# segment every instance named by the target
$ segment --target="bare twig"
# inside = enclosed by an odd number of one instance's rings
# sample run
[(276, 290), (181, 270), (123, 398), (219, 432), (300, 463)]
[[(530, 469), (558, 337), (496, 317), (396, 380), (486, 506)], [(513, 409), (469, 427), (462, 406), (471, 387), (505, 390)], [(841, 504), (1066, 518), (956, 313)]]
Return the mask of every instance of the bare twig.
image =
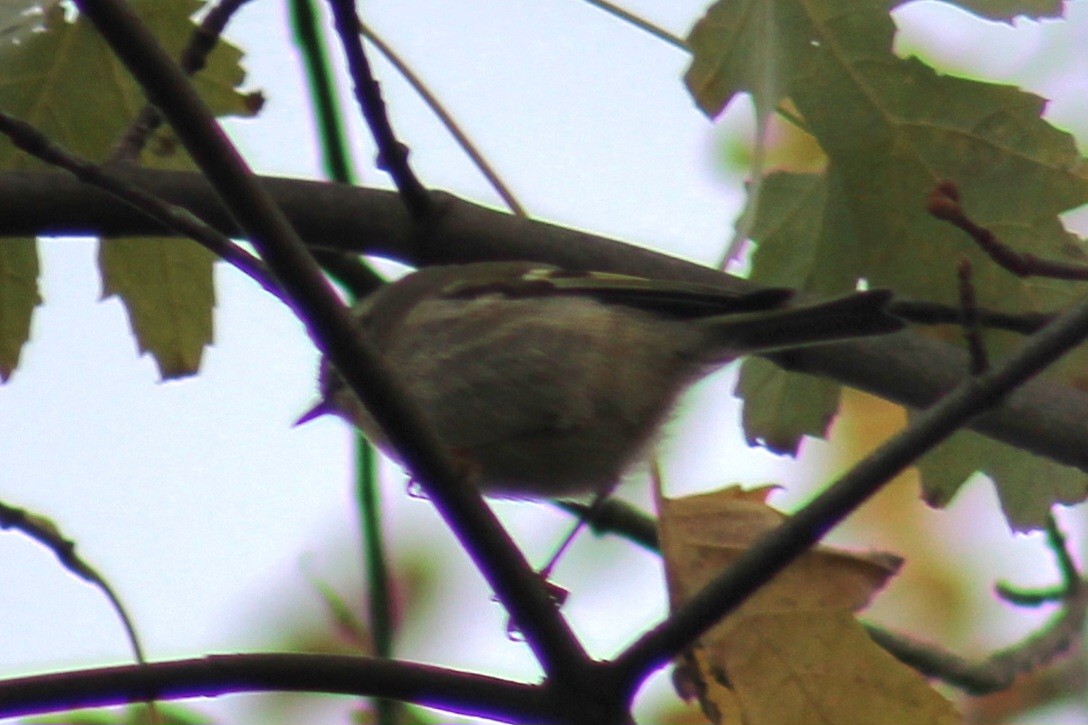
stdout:
[(970, 371), (971, 375), (978, 375), (989, 369), (988, 354), (982, 339), (976, 296), (972, 282), (972, 269), (970, 260), (965, 257), (958, 267), (959, 296), (962, 331), (966, 342), (971, 362)]
[(608, 498), (593, 506), (576, 502), (562, 501), (555, 502), (556, 506), (574, 515), (584, 522), (594, 534), (600, 535), (609, 534), (616, 534), (629, 540), (650, 551), (658, 551), (657, 523), (654, 518), (624, 501), (614, 498)]
[[(375, 450), (359, 431), (352, 434), (354, 446), (354, 478), (360, 530), (361, 560), (367, 584), (365, 590), (369, 628), (366, 632), (368, 648), (361, 651), (381, 657), (391, 657), (393, 653), (394, 627), (394, 607), (386, 548)], [(319, 0), (289, 0), (293, 39), (299, 49), (317, 122), (322, 164), (331, 179), (341, 183), (355, 183), (357, 177), (346, 134), (342, 108), (318, 9)], [(361, 259), (342, 252), (320, 250), (314, 253), (317, 260), (340, 284), (349, 288), (348, 301), (353, 303), (375, 289), (378, 275)], [(331, 588), (324, 587), (323, 597), (342, 625), (341, 631), (362, 634), (365, 630)], [(372, 701), (375, 725), (400, 725), (403, 720), (403, 703), (379, 698)], [(371, 283), (371, 290), (361, 289), (357, 283), (361, 278)]]
[[(1016, 644), (995, 653), (977, 664), (942, 652), (938, 648), (877, 630), (870, 630), (871, 636), (896, 656), (925, 674), (941, 679), (974, 695), (982, 695), (1000, 691), (1012, 686), (1017, 675), (1037, 672), (1041, 667), (1051, 665), (1059, 657), (1077, 647), (1082, 638), (1088, 609), (1088, 588), (1069, 551), (1064, 535), (1051, 513), (1047, 522), (1048, 543), (1056, 559), (1063, 581), (1062, 585), (1049, 590), (1023, 591), (1004, 584), (998, 586), (999, 595), (1020, 606), (1035, 606), (1048, 602), (1058, 602), (1062, 607), (1045, 625)], [(1083, 687), (1083, 656), (1066, 660), (1075, 668), (1052, 676), (1066, 688)], [(1040, 703), (1029, 698), (1025, 702), (1017, 695), (1018, 710), (1022, 711)]]
[(1064, 601), (1064, 606), (1049, 622), (1017, 644), (995, 653), (981, 661), (972, 661), (949, 652), (931, 644), (919, 642), (905, 636), (874, 627), (866, 627), (873, 640), (901, 661), (925, 675), (945, 682), (973, 695), (982, 695), (1007, 689), (1018, 675), (1039, 669), (1065, 653), (1076, 644), (1082, 635), (1088, 598), (1082, 590)]
[(687, 51), (688, 49), (686, 42), (678, 36), (655, 24), (607, 0), (585, 0), (589, 4), (595, 6), (606, 12), (655, 37), (677, 48)]
[(1045, 712), (1064, 711), (1063, 704), (1075, 706), (1084, 702), (1088, 688), (1088, 662), (1080, 648), (1045, 668), (1016, 679), (1007, 691), (997, 692), (992, 695), (963, 701), (961, 710), (965, 722), (974, 725), (1004, 725), (1011, 722), (1034, 723), (1054, 722)]
[(1029, 592), (1014, 589), (1008, 585), (998, 584), (999, 596), (1022, 606), (1034, 606), (1047, 602), (1060, 601), (1062, 609), (1045, 625), (1016, 644), (993, 654), (980, 662), (972, 662), (932, 646), (873, 627), (869, 628), (871, 637), (902, 661), (929, 676), (941, 679), (972, 694), (979, 695), (998, 691), (1009, 687), (1017, 675), (1035, 670), (1051, 662), (1074, 646), (1080, 639), (1088, 611), (1088, 589), (1069, 552), (1064, 535), (1051, 513), (1047, 522), (1048, 542), (1057, 562), (1064, 583), (1053, 590)]
[(426, 189), (413, 172), (408, 162), (409, 151), (407, 146), (398, 140), (389, 120), (381, 93), (380, 86), (374, 77), (362, 45), (354, 0), (329, 0), (333, 13), (335, 26), (347, 59), (349, 72), (353, 80), (356, 97), (379, 151), (378, 166), (389, 173), (412, 217), (418, 221), (425, 219), (432, 209), (430, 197)]
[[(64, 536), (54, 522), (49, 519), (0, 502), (0, 529), (11, 529), (20, 531), (50, 550), (65, 569), (81, 579), (96, 587), (106, 598), (121, 624), (137, 665), (144, 668), (148, 663), (134, 622), (116, 591), (103, 576), (77, 553), (75, 542)], [(144, 702), (152, 725), (160, 725), (165, 721), (153, 698), (148, 696)]]
[(927, 209), (932, 216), (952, 224), (968, 234), (989, 257), (1004, 269), (1019, 277), (1039, 276), (1048, 278), (1081, 281), (1088, 280), (1088, 265), (1044, 260), (1033, 254), (1017, 252), (1002, 242), (989, 230), (973, 222), (963, 210), (958, 189), (951, 181), (939, 183), (930, 194)]
[(1069, 593), (1074, 593), (1077, 589), (1085, 586), (1082, 574), (1079, 570), (1068, 547), (1066, 536), (1059, 526), (1052, 510), (1047, 516), (1046, 529), (1048, 544), (1055, 556), (1058, 567), (1061, 573), (1064, 586)]
[(51, 520), (28, 512), (24, 509), (13, 507), (0, 502), (0, 529), (11, 529), (20, 531), (50, 550), (66, 570), (96, 587), (105, 595), (118, 617), (125, 631), (136, 661), (141, 664), (146, 664), (146, 659), (134, 623), (117, 594), (105, 579), (89, 564), (78, 555), (75, 542), (67, 538)]
[[(962, 324), (961, 308), (954, 306), (925, 301), (902, 300), (896, 299), (887, 307), (890, 313), (909, 322), (920, 324)], [(975, 315), (978, 325), (983, 328), (999, 329), (1024, 334), (1033, 334), (1054, 319), (1054, 313), (1010, 313), (991, 310), (975, 306)]]
[[(232, 17), (248, 0), (222, 0), (219, 4), (211, 8), (202, 21), (193, 31), (187, 45), (181, 54), (179, 62), (186, 74), (193, 75), (204, 68), (207, 57), (217, 44), (220, 36)], [(162, 123), (162, 116), (153, 105), (147, 104), (140, 111), (116, 144), (107, 162), (109, 164), (117, 164), (135, 161), (142, 151), (151, 135)]]
[(289, 4), (294, 43), (298, 46), (306, 73), (307, 84), (316, 118), (321, 149), (321, 160), (327, 176), (331, 179), (341, 183), (355, 183), (356, 177), (346, 136), (335, 79), (329, 63), (327, 48), (316, 6), (317, 0), (290, 0)]
[(435, 95), (410, 67), (402, 60), (388, 44), (365, 23), (360, 22), (360, 28), (363, 35), (401, 75), (437, 117), (443, 125), (515, 216), (528, 217), (526, 211), (507, 184), (502, 180), (483, 154)]
[(1061, 584), (1041, 589), (1026, 589), (1003, 582), (998, 582), (995, 586), (995, 593), (1003, 599), (1019, 606), (1040, 606), (1044, 604), (1056, 602), (1069, 598), (1076, 589), (1085, 585), (1068, 549), (1064, 535), (1051, 512), (1047, 517), (1046, 532), (1049, 546), (1054, 553), (1062, 578)]
[[(320, 25), (313, 4), (318, 0), (293, 0), (290, 4), (295, 40), (301, 51), (316, 116), (322, 148), (322, 162), (329, 177), (336, 182), (350, 184), (355, 182), (355, 175), (344, 131), (334, 80), (330, 69)], [(338, 283), (347, 288), (353, 297), (360, 298), (376, 290), (384, 282), (370, 267), (362, 262), (357, 255), (331, 250), (314, 250), (314, 255), (318, 262)]]

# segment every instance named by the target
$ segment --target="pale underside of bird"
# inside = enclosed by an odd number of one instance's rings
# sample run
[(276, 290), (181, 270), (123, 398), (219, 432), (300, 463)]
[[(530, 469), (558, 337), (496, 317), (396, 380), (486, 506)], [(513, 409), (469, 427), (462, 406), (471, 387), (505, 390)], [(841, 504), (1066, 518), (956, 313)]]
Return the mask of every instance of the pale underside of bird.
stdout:
[[(773, 288), (742, 295), (710, 286), (609, 274), (570, 272), (534, 263), (477, 263), (468, 265), (424, 268), (366, 298), (355, 310), (363, 333), (376, 347), (448, 449), (468, 462), (482, 491), (491, 495), (549, 499), (609, 491), (645, 453), (682, 392), (696, 380), (741, 355), (775, 351), (897, 331), (903, 324), (884, 311), (891, 294), (885, 291), (863, 292), (808, 306), (784, 307), (792, 292)], [(332, 366), (323, 359), (320, 374), (321, 402), (299, 421), (332, 412), (353, 423), (390, 456), (399, 460), (375, 421)]]

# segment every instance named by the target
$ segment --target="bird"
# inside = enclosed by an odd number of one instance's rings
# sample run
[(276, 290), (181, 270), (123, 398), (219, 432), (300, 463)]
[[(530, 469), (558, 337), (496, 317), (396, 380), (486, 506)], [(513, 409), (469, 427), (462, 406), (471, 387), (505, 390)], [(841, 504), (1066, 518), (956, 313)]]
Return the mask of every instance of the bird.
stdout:
[[(829, 301), (790, 307), (791, 289), (771, 288), (739, 293), (712, 285), (603, 272), (570, 270), (530, 260), (423, 267), (363, 298), (352, 310), (363, 335), (374, 345), (449, 451), (470, 464), (474, 480), (485, 495), (513, 498), (549, 499), (608, 494), (649, 451), (680, 395), (694, 382), (738, 357), (894, 332), (904, 324), (885, 310), (892, 294), (885, 289), (856, 292)], [(298, 424), (332, 413), (357, 426), (382, 452), (399, 461), (382, 430), (331, 363), (323, 357), (318, 374), (319, 401), (298, 420)]]

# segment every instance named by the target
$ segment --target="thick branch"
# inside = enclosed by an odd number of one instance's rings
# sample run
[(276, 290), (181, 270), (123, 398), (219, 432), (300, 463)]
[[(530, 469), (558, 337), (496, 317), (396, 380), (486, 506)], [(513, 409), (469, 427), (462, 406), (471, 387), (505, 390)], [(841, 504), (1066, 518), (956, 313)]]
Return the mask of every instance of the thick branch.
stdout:
[[(416, 238), (411, 220), (394, 192), (316, 182), (264, 177), (264, 184), (304, 238), (313, 245), (385, 256), (412, 264), (465, 261), (492, 258), (533, 258), (581, 268), (602, 268), (716, 283), (739, 289), (753, 288), (749, 283), (700, 266), (609, 239), (545, 223), (521, 219), (443, 194), (435, 195), (444, 209), (426, 241)], [(890, 337), (802, 350), (789, 355), (790, 368), (821, 375), (914, 408), (927, 407), (963, 379), (968, 368), (967, 355), (954, 347), (913, 334), (903, 333)], [(141, 214), (59, 172), (0, 172), (0, 235), (58, 234), (160, 234), (164, 232)], [(1033, 379), (989, 413), (973, 421), (970, 427), (995, 439), (1088, 471), (1088, 394), (1070, 387)], [(234, 235), (239, 233), (206, 183), (196, 174), (129, 170), (130, 180), (156, 194), (190, 209), (216, 227)]]
[(0, 681), (0, 719), (96, 706), (122, 705), (138, 700), (220, 696), (225, 694), (276, 691), (325, 693), (388, 698), (441, 708), (448, 711), (511, 722), (558, 722), (558, 718), (550, 714), (545, 690), (541, 687), (430, 666), (363, 657), (296, 654), (255, 654), (247, 655), (222, 655), (149, 664), (61, 672)]

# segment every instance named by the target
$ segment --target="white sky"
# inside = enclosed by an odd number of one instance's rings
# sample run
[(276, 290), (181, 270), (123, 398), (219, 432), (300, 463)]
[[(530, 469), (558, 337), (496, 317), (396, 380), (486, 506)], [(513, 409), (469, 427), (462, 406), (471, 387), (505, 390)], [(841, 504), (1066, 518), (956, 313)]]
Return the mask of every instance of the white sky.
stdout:
[[(348, 547), (355, 546), (353, 500), (347, 475), (348, 435), (342, 424), (329, 420), (293, 430), (291, 423), (313, 397), (316, 356), (300, 328), (285, 310), (241, 276), (220, 265), (216, 339), (199, 378), (160, 385), (152, 361), (138, 357), (118, 302), (100, 302), (91, 241), (43, 242), (44, 296), (20, 370), (0, 394), (0, 500), (50, 516), (118, 590), (134, 615), (152, 659), (269, 648), (276, 639), (270, 628), (296, 600), (310, 605), (301, 616), (320, 624), (323, 613), (302, 572), (302, 562), (349, 596), (359, 589)], [(688, 61), (683, 54), (575, 0), (440, 2), (374, 0), (364, 5), (369, 21), (437, 91), (534, 215), (710, 262), (719, 256), (741, 202), (739, 179), (724, 178), (715, 159), (722, 134), (695, 110), (678, 80)], [(98, 593), (61, 569), (47, 552), (19, 535), (0, 536), (0, 671), (6, 675), (128, 661), (129, 653), (117, 622)], [(395, 548), (428, 551), (441, 560), (443, 593), (425, 629), (406, 632), (398, 650), (408, 657), (532, 680), (538, 672), (522, 646), (505, 640), (504, 617), (426, 503), (405, 497), (400, 479), (391, 474), (385, 490)], [(944, 5), (916, 2), (900, 14), (916, 39), (905, 48), (926, 47), (956, 70), (975, 66), (993, 79), (1020, 82), (1053, 99), (1052, 117), (1067, 127), (1085, 118), (1085, 59), (1053, 48), (1084, 48), (1088, 19), (1083, 3), (1070, 4), (1073, 21), (1012, 29), (979, 23)], [(248, 87), (263, 89), (269, 101), (261, 118), (228, 126), (253, 166), (263, 172), (308, 177), (317, 175), (312, 128), (297, 61), (278, 4), (267, 0), (247, 6), (227, 34), (247, 51)], [(656, 561), (620, 543), (585, 539), (560, 571), (560, 582), (574, 590), (567, 611), (593, 655), (609, 656), (663, 615), (665, 605)], [(708, 383), (689, 415), (678, 422), (670, 448), (701, 453), (670, 458), (669, 476), (694, 490), (732, 481), (781, 480), (795, 465), (742, 447), (727, 376)], [(498, 203), (437, 123), (384, 64), (377, 63), (392, 118), (424, 183), (489, 203)], [(541, 561), (567, 524), (546, 506), (504, 504), (499, 507), (533, 558)], [(680, 35), (704, 3), (627, 3)], [(1007, 541), (987, 487), (974, 486), (956, 506), (982, 505), (996, 527), (974, 535), (974, 551)], [(1003, 554), (1004, 573), (1039, 563), (1038, 548)], [(241, 713), (238, 698), (192, 704), (210, 712)], [(356, 123), (357, 159), (367, 168), (374, 153)], [(346, 700), (337, 700), (326, 722), (345, 722)], [(724, 124), (738, 132), (748, 126), (742, 110)], [(367, 169), (365, 182), (386, 185), (382, 175)], [(641, 483), (630, 484), (631, 497), (644, 500)], [(441, 635), (456, 627), (459, 647)]]

